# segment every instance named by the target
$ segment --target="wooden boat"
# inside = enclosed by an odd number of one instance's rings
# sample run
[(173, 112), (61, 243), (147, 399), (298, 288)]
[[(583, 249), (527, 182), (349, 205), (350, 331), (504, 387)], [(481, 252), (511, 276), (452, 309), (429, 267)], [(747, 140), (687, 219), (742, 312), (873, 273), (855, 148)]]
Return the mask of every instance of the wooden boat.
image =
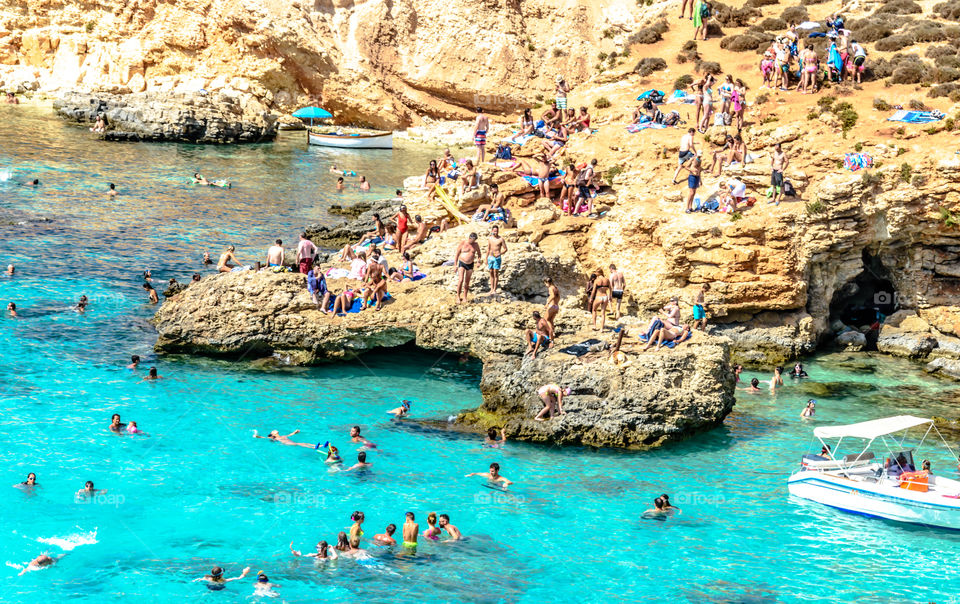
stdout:
[(330, 147), (362, 149), (367, 148), (392, 149), (392, 132), (350, 128), (328, 127), (313, 127), (308, 130), (308, 144)]

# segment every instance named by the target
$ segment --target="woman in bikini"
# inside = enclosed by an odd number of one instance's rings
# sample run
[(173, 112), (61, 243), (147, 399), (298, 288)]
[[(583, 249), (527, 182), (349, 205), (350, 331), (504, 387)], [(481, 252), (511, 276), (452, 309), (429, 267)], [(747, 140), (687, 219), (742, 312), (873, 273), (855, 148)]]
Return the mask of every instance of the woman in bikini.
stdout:
[[(693, 91), (695, 108), (696, 112), (695, 123), (699, 125), (702, 111), (703, 93), (703, 88), (705, 84), (707, 75), (691, 85)], [(635, 117), (634, 122), (636, 122), (638, 118), (637, 111), (642, 115), (642, 111), (639, 106), (635, 113)]]
[(818, 56), (814, 49), (812, 44), (807, 44), (801, 55), (803, 70), (801, 74), (801, 81), (799, 87), (799, 91), (803, 94), (814, 93), (815, 80), (818, 69)]
[(764, 52), (760, 65), (760, 68), (763, 80), (760, 88), (773, 88), (774, 60), (773, 48), (772, 46)]
[(530, 109), (528, 108), (523, 111), (520, 123), (520, 131), (517, 136), (533, 135), (535, 128), (535, 123)]
[(428, 200), (433, 200), (435, 195), (435, 186), (439, 180), (440, 171), (439, 171), (436, 160), (430, 160), (426, 173), (424, 177), (423, 187), (428, 190), (427, 196)]
[(597, 269), (597, 277), (594, 283), (594, 301), (592, 309), (592, 317), (594, 330), (598, 330), (596, 324), (597, 312), (600, 311), (601, 315), (601, 324), (599, 328), (600, 332), (604, 331), (607, 312), (607, 307), (610, 300), (610, 283), (609, 279), (605, 277), (602, 269)]
[(346, 313), (352, 306), (354, 298), (356, 297), (356, 293), (352, 290), (349, 289), (336, 296), (333, 307), (332, 312), (335, 315), (342, 313)]
[(721, 113), (730, 114), (734, 87), (733, 79), (731, 75), (727, 75), (723, 84), (719, 87), (719, 91), (721, 99)]
[(742, 130), (744, 121), (744, 116), (746, 104), (746, 84), (740, 79), (736, 79), (735, 83), (733, 103), (734, 117), (735, 117), (738, 130)]
[(713, 113), (713, 99), (712, 95), (713, 93), (712, 86), (714, 82), (714, 77), (708, 75), (703, 86), (703, 115), (699, 127), (701, 133), (705, 133), (709, 127), (710, 119)]
[(576, 213), (577, 185), (577, 171), (575, 166), (572, 161), (568, 161), (566, 168), (566, 172), (563, 178), (561, 194), (558, 201), (562, 210), (567, 215), (572, 215)]
[(550, 277), (545, 277), (544, 282), (548, 290), (548, 298), (546, 304), (546, 319), (552, 329), (554, 326), (554, 322), (556, 317), (559, 312), (559, 307), (560, 295), (559, 290)]

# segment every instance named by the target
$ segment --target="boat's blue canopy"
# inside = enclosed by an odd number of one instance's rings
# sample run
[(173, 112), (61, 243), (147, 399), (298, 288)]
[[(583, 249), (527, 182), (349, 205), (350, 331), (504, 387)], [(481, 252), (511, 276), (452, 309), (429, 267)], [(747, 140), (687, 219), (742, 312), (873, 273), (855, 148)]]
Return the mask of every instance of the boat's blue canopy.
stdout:
[(291, 116), (302, 119), (325, 119), (334, 117), (329, 111), (315, 106), (310, 106), (299, 109), (291, 115)]

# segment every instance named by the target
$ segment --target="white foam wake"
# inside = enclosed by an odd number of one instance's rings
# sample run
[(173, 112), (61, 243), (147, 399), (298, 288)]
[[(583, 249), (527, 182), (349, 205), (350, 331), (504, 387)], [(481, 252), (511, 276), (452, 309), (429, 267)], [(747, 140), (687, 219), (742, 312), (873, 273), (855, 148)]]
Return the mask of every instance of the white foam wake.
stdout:
[(49, 538), (41, 537), (37, 539), (38, 542), (56, 546), (65, 551), (71, 551), (81, 545), (94, 544), (98, 543), (97, 536), (97, 528), (92, 531), (74, 533), (61, 537), (51, 537)]

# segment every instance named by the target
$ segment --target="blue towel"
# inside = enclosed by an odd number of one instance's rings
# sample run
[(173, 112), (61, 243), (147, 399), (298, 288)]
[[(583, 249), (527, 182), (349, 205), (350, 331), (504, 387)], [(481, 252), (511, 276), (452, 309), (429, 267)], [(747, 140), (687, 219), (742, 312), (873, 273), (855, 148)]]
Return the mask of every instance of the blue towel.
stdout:
[[(347, 311), (347, 313), (359, 313), (361, 309), (362, 300), (359, 295), (355, 296), (351, 307)], [(334, 302), (332, 298), (328, 305), (328, 310), (332, 311)], [(393, 298), (388, 292), (384, 297), (384, 302)], [(375, 300), (371, 298), (371, 304), (375, 304)]]
[(826, 34), (822, 32), (812, 32), (806, 37), (811, 38), (819, 38), (826, 37)]
[(887, 120), (890, 121), (896, 121), (910, 123), (927, 123), (937, 121), (943, 119), (944, 115), (938, 111), (919, 111), (899, 110)]
[(650, 89), (639, 95), (637, 98), (638, 101), (646, 99), (655, 93), (658, 93), (660, 97), (664, 97), (664, 92), (658, 90)]

